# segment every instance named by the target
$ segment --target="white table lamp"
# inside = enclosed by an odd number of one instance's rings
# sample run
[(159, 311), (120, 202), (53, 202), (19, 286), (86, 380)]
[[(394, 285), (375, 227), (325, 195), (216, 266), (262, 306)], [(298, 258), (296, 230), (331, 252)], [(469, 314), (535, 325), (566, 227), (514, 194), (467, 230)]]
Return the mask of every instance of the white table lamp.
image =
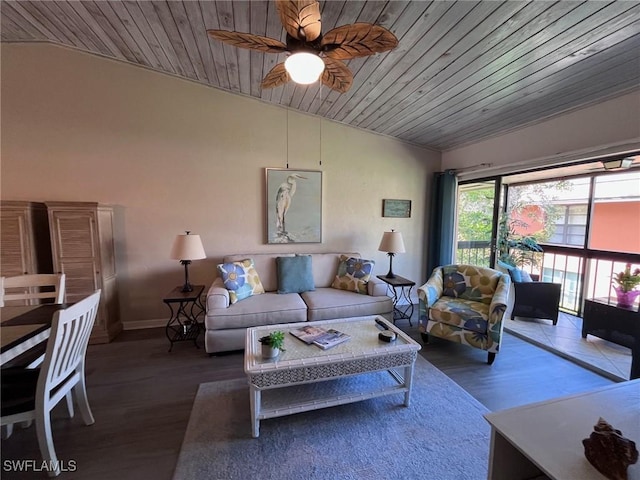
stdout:
[(193, 288), (189, 281), (188, 266), (192, 260), (207, 258), (199, 235), (191, 235), (190, 231), (186, 231), (186, 234), (177, 235), (174, 241), (171, 251), (170, 258), (180, 260), (180, 263), (184, 265), (185, 271), (185, 282), (181, 292), (191, 292)]
[(397, 232), (392, 229), (390, 232), (384, 232), (378, 250), (380, 251), (387, 252), (390, 260), (390, 267), (386, 278), (393, 278), (397, 277), (393, 274), (392, 265), (393, 256), (398, 253), (405, 253), (405, 248), (401, 232)]

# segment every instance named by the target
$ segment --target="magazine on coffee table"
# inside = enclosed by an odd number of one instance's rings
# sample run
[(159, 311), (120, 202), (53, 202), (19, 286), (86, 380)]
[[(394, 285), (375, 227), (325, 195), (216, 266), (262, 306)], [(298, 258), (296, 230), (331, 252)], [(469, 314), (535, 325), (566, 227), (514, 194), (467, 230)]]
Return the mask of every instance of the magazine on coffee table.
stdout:
[(318, 338), (327, 333), (326, 329), (320, 327), (310, 326), (306, 326), (289, 331), (294, 336), (307, 344), (311, 344)]
[(314, 344), (323, 349), (327, 349), (344, 342), (351, 338), (349, 335), (334, 329), (326, 329), (321, 327), (311, 326), (305, 326), (289, 331), (292, 335), (309, 345)]
[(350, 340), (351, 336), (347, 334), (334, 329), (328, 329), (326, 333), (317, 338), (312, 342), (324, 350), (325, 350)]

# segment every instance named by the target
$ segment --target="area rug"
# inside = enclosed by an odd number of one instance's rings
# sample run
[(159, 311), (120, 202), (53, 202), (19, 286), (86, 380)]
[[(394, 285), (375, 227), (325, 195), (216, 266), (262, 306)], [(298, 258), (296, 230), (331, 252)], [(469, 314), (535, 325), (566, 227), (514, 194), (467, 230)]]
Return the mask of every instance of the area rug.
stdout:
[[(489, 411), (460, 387), (419, 355), (416, 363), (410, 407), (403, 406), (404, 394), (400, 393), (340, 406), (260, 421), (260, 438), (251, 438), (249, 390), (245, 379), (205, 383), (199, 386), (174, 474), (174, 480), (201, 479), (229, 480), (264, 479), (341, 479), (366, 480), (424, 478), (443, 480), (458, 480), (487, 479), (490, 428), (482, 415)], [(337, 380), (346, 388), (365, 388), (373, 382), (382, 381), (380, 376), (391, 377), (386, 371)], [(312, 389), (331, 387), (322, 382), (311, 385)]]

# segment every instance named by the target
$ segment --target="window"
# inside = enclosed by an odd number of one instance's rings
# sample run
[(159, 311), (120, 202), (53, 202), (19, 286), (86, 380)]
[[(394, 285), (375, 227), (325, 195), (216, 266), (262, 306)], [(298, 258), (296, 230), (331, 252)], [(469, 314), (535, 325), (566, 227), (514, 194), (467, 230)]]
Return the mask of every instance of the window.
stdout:
[(587, 205), (558, 205), (558, 217), (555, 222), (555, 228), (547, 243), (562, 245), (584, 246), (585, 242), (585, 236), (587, 220)]
[(594, 200), (592, 215), (589, 248), (597, 250), (631, 253), (640, 253), (640, 172), (628, 172), (624, 173), (608, 175), (595, 178)]
[(515, 232), (522, 235), (533, 235), (539, 242), (549, 244), (584, 247), (585, 243), (590, 182), (590, 178), (578, 178), (569, 180), (553, 181), (510, 186), (508, 203)]
[(606, 297), (613, 295), (611, 280), (615, 272), (622, 270), (627, 262), (636, 268), (640, 251), (640, 171), (634, 169), (621, 172), (600, 172), (580, 177), (554, 181), (546, 180), (520, 184), (508, 184), (508, 197), (507, 201), (517, 234), (534, 236), (544, 249), (542, 264), (539, 271), (542, 279), (562, 284), (561, 308), (567, 311), (580, 313), (583, 298)]

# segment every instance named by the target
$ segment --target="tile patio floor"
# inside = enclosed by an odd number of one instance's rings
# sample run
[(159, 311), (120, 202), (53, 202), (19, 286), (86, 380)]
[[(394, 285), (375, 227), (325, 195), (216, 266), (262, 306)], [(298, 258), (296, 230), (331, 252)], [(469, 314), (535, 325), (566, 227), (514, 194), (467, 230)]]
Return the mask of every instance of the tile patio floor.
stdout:
[(529, 319), (518, 317), (514, 320), (507, 319), (504, 327), (506, 331), (592, 370), (606, 377), (616, 381), (624, 381), (629, 379), (632, 355), (630, 349), (590, 335), (585, 339), (581, 338), (582, 319), (562, 312), (555, 327), (550, 320)]

